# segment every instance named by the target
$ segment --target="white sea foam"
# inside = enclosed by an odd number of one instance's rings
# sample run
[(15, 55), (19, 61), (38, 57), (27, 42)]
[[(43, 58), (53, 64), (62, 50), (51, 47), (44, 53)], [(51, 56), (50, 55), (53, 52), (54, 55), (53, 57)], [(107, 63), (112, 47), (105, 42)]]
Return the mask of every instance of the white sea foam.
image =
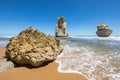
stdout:
[(61, 67), (62, 65), (60, 61), (54, 61), (58, 63), (59, 63), (58, 70), (59, 72), (64, 73), (74, 73), (83, 75), (85, 78), (89, 80), (86, 75), (85, 75), (78, 71), (73, 70), (69, 70), (65, 71), (61, 70)]
[(0, 41), (0, 44), (4, 44), (8, 43), (8, 41)]
[(7, 40), (0, 40), (0, 44), (6, 44), (10, 41)]
[(14, 36), (0, 36), (0, 37), (5, 38), (10, 38)]
[(91, 36), (71, 36), (69, 37), (76, 38), (83, 39), (92, 40), (90, 39), (94, 40), (93, 39), (105, 40), (109, 40), (120, 41), (120, 36), (116, 36), (104, 37)]
[[(79, 42), (79, 43), (74, 40), (70, 40), (72, 41), (67, 41), (65, 42), (66, 43), (62, 42), (67, 45), (64, 45), (64, 49), (63, 53), (59, 56), (58, 57), (56, 61), (57, 62), (60, 64), (58, 68), (58, 71), (66, 73), (77, 73), (82, 74), (90, 80), (119, 80), (120, 78), (120, 62), (119, 64), (120, 56), (120, 52), (116, 52), (112, 51), (115, 53), (111, 53), (112, 50), (110, 51), (109, 52), (106, 46), (107, 45), (109, 44), (103, 43), (102, 43), (98, 45), (98, 43), (94, 43), (94, 46), (93, 43), (92, 43), (88, 45), (87, 43), (83, 43), (87, 45), (83, 45), (83, 44)], [(117, 44), (117, 47), (114, 46), (113, 45), (113, 49), (115, 47), (115, 51), (116, 50), (117, 50), (116, 48), (118, 48), (119, 51), (119, 47)], [(99, 50), (94, 50), (94, 49), (98, 49)], [(106, 44), (105, 46), (102, 44)], [(97, 48), (94, 47), (99, 47)], [(101, 44), (102, 46), (100, 46)], [(117, 61), (118, 59), (118, 63)]]

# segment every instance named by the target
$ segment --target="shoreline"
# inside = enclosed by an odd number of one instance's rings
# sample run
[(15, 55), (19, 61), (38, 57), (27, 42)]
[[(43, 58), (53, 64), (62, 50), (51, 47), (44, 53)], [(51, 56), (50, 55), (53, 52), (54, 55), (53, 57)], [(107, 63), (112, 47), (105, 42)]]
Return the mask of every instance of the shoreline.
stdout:
[[(47, 65), (42, 67), (29, 69), (30, 68), (22, 67), (16, 67), (11, 69), (4, 72), (1, 72), (0, 75), (0, 79), (3, 80), (33, 80), (37, 79), (46, 80), (88, 80), (84, 75), (76, 73), (70, 72), (71, 73), (61, 72), (59, 70), (60, 63), (56, 62), (52, 62)], [(1, 47), (0, 48), (0, 57), (1, 59), (4, 55), (5, 57), (5, 48)]]
[(58, 70), (57, 68), (58, 72), (63, 73), (70, 74), (68, 73), (78, 74), (83, 76), (88, 80), (89, 80), (86, 75), (85, 75), (78, 71), (71, 71), (73, 70), (69, 71), (62, 71), (60, 68), (61, 64), (62, 63), (58, 61), (54, 61), (59, 64), (58, 66)]

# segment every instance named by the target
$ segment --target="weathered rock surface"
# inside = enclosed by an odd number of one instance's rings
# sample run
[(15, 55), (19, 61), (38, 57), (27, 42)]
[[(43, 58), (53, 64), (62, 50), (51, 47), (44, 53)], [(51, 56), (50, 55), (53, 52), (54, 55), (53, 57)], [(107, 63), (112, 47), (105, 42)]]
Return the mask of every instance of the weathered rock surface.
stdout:
[(64, 17), (59, 17), (57, 21), (55, 34), (56, 37), (68, 37), (68, 33), (66, 31), (66, 19), (65, 21)]
[(32, 66), (35, 67), (42, 65), (45, 62), (47, 62), (55, 60), (57, 56), (58, 55), (62, 52), (63, 48), (60, 45), (60, 41), (55, 38), (51, 37), (50, 35), (46, 35), (43, 33), (38, 31), (37, 29), (31, 27), (27, 29), (26, 30), (21, 32), (18, 36), (14, 37), (12, 37), (6, 48), (6, 51), (5, 52), (8, 58), (13, 61), (20, 65), (25, 65), (27, 64)]
[(107, 37), (111, 35), (112, 31), (113, 30), (110, 30), (108, 26), (105, 24), (101, 24), (97, 26), (97, 30), (98, 29), (96, 33), (99, 37)]
[(1, 58), (0, 61), (0, 72), (6, 71), (14, 67), (14, 63), (10, 61), (6, 61), (8, 60), (4, 58)]

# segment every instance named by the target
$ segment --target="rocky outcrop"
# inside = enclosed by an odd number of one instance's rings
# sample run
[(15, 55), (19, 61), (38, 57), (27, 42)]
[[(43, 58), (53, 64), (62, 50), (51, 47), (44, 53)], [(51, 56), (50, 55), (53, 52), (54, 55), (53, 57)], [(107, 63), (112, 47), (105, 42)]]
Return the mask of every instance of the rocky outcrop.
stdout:
[(26, 30), (21, 32), (18, 36), (14, 37), (11, 38), (10, 41), (6, 47), (6, 51), (5, 52), (7, 57), (11, 60), (20, 65), (30, 65), (34, 67), (37, 67), (43, 64), (43, 63), (55, 60), (57, 56), (58, 55), (62, 52), (63, 48), (60, 45), (60, 41), (55, 38), (51, 37), (50, 35), (46, 35), (43, 33), (38, 31), (37, 29), (31, 27), (27, 29)]
[(59, 17), (57, 21), (55, 34), (56, 37), (68, 37), (68, 33), (66, 31), (66, 19), (65, 21), (64, 17)]
[(113, 30), (110, 30), (108, 26), (105, 24), (101, 24), (97, 26), (97, 30), (98, 29), (96, 33), (99, 37), (107, 37), (111, 35), (112, 31)]

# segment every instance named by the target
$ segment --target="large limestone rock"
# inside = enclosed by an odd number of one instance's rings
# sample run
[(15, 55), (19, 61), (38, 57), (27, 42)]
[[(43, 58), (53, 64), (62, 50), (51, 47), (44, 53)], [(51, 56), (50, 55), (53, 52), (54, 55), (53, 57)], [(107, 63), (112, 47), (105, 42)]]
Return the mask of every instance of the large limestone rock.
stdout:
[(37, 29), (31, 27), (27, 29), (26, 30), (21, 32), (18, 36), (14, 37), (12, 37), (6, 48), (6, 54), (9, 59), (15, 62), (20, 65), (25, 65), (27, 64), (32, 66), (35, 67), (42, 65), (45, 62), (52, 61), (56, 59), (57, 55), (58, 55), (62, 52), (63, 48), (60, 45), (60, 41), (55, 38), (51, 37), (50, 35), (46, 35), (43, 33), (38, 31)]
[(68, 33), (66, 31), (66, 19), (65, 21), (64, 17), (59, 17), (57, 21), (55, 34), (56, 37), (68, 37)]
[(97, 26), (97, 30), (98, 29), (96, 33), (99, 37), (107, 37), (111, 35), (112, 31), (113, 30), (110, 30), (108, 26), (105, 24), (101, 24)]

